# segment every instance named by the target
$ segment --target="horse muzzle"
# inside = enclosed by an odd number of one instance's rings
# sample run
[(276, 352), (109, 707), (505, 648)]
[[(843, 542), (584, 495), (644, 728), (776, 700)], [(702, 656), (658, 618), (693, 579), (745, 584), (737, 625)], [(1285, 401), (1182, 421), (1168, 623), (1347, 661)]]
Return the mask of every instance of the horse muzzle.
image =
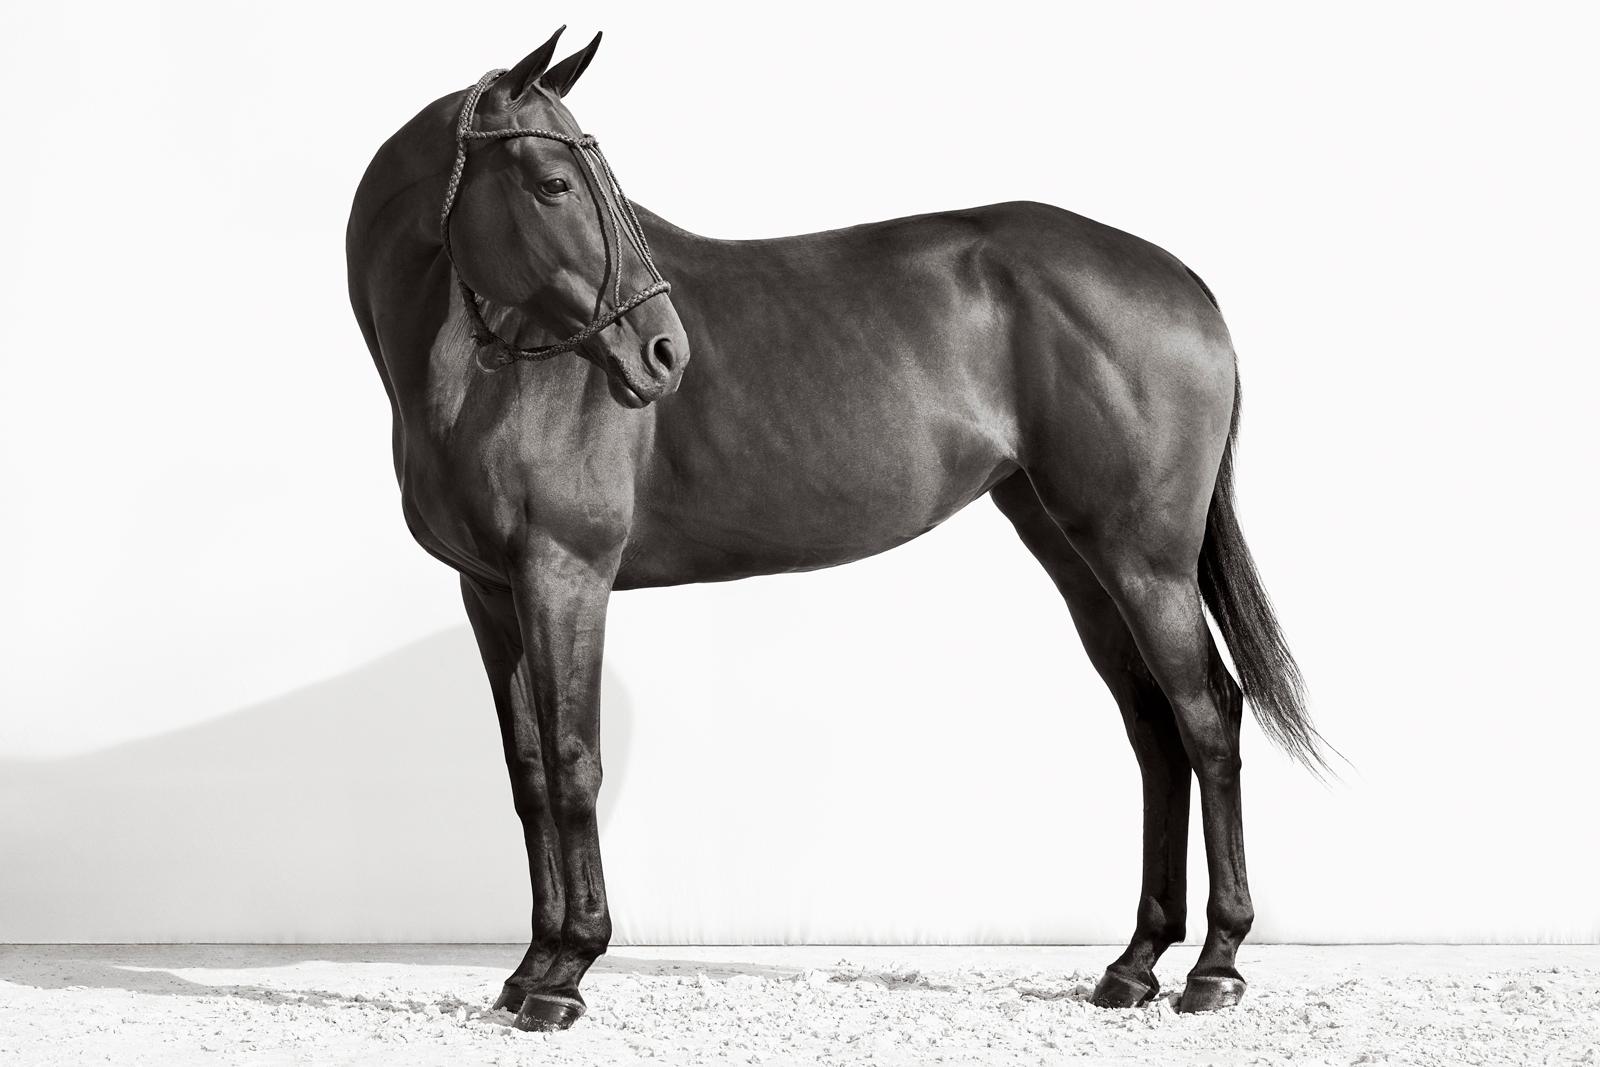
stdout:
[(637, 366), (630, 367), (614, 355), (609, 358), (609, 374), (618, 400), (629, 408), (642, 408), (677, 391), (690, 354), (686, 340), (669, 334), (658, 334), (643, 342)]

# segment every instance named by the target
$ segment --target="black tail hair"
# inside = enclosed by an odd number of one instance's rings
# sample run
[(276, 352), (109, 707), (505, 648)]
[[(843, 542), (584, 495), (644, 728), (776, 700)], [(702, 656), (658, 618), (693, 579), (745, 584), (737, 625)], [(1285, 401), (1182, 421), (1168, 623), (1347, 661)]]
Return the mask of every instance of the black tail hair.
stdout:
[(1203, 600), (1218, 625), (1235, 665), (1242, 690), (1265, 734), (1318, 777), (1335, 777), (1326, 755), (1326, 744), (1313, 725), (1307, 709), (1304, 680), (1291, 653), (1245, 541), (1233, 504), (1234, 455), (1242, 396), (1236, 387), (1230, 430), (1209, 509), (1198, 574)]

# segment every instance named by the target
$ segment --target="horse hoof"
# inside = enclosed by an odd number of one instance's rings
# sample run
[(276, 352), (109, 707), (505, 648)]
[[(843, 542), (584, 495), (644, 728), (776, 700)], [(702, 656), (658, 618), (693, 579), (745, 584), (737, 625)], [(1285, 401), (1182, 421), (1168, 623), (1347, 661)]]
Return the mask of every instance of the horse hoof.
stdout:
[(1180, 1013), (1212, 1011), (1230, 1007), (1238, 1004), (1244, 994), (1246, 983), (1242, 978), (1224, 976), (1190, 975), (1177, 1007)]
[(555, 995), (534, 993), (526, 995), (515, 1021), (516, 1028), (526, 1031), (545, 1032), (564, 1030), (568, 1028), (585, 1013), (586, 1007), (581, 1001)]
[(1096, 1007), (1112, 1009), (1139, 1007), (1151, 1001), (1160, 989), (1152, 974), (1147, 981), (1142, 981), (1109, 969), (1097, 985), (1091, 997), (1091, 1003)]
[(507, 982), (503, 987), (491, 1010), (502, 1010), (519, 1011), (527, 995), (525, 991)]

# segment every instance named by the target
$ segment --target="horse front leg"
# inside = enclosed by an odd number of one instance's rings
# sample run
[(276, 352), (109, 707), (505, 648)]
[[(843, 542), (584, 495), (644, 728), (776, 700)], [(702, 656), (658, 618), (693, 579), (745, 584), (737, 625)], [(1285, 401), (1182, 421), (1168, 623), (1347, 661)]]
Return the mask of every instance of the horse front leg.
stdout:
[(517, 1027), (529, 1030), (564, 1030), (586, 1011), (578, 986), (592, 964), (609, 946), (611, 923), (604, 884), (596, 812), (602, 773), (600, 745), (600, 687), (606, 611), (618, 560), (616, 554), (580, 554), (549, 540), (531, 548), (513, 576), (512, 599), (522, 638), (546, 782), (549, 814), (555, 831), (564, 906), (558, 946), (543, 974), (530, 982), (517, 1016)]
[(476, 637), (493, 696), (515, 809), (521, 821), (528, 858), (532, 901), (530, 945), (521, 962), (506, 981), (493, 1007), (518, 1011), (536, 982), (546, 975), (559, 950), (565, 913), (561, 854), (550, 808), (530, 663), (524, 652), (519, 624), (510, 591), (487, 588), (463, 576), (461, 583), (465, 608)]

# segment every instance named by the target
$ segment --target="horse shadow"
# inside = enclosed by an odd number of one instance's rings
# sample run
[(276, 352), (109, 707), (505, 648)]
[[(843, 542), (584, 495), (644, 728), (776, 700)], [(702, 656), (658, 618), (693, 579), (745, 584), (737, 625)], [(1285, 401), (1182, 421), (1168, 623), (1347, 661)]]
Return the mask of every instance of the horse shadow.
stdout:
[[(42, 990), (119, 990), (143, 995), (189, 997), (232, 997), (269, 1005), (359, 1006), (396, 1012), (414, 1012), (423, 1002), (486, 1011), (502, 980), (523, 954), (521, 945), (65, 945), (0, 947), (0, 981)], [(482, 972), (480, 994), (471, 1000), (438, 993), (425, 1002), (345, 992), (332, 987), (365, 965), (391, 966), (398, 965)], [(593, 974), (726, 978), (749, 974), (771, 980), (790, 980), (804, 972), (797, 967), (761, 963), (634, 957), (607, 954), (594, 964)], [(335, 975), (314, 970), (302, 976), (280, 976), (273, 987), (248, 981), (250, 973), (308, 963), (327, 963), (343, 970)], [(184, 972), (209, 971), (208, 981), (186, 976)]]
[[(45, 990), (106, 989), (156, 996), (231, 997), (269, 1005), (353, 1006), (409, 1013), (428, 1003), (485, 1011), (502, 978), (520, 959), (522, 946), (486, 944), (386, 945), (377, 944), (273, 945), (172, 944), (168, 945), (65, 945), (0, 947), (0, 981)], [(747, 961), (635, 957), (608, 953), (595, 962), (592, 974), (652, 977), (705, 978), (723, 981), (740, 974), (780, 982), (801, 978), (809, 967)], [(354, 993), (328, 988), (358, 973), (364, 965), (422, 967), (484, 973), (459, 975), (470, 980), (479, 978), (480, 994), (471, 1000), (440, 992), (423, 1001)], [(837, 967), (821, 969), (835, 982), (869, 981), (888, 992), (909, 990), (955, 992), (958, 988), (902, 968), (855, 967), (842, 961)], [(301, 976), (280, 975), (272, 987), (247, 981), (251, 973), (310, 963), (330, 963), (336, 972), (313, 970)], [(1046, 999), (1086, 999), (1087, 987), (1081, 990), (1023, 991), (1023, 995)], [(209, 972), (205, 981), (186, 976), (185, 972)]]
[[(347, 673), (193, 726), (83, 755), (45, 761), (0, 763), (0, 942), (296, 942), (365, 941), (493, 942), (525, 939), (529, 889), (521, 831), (514, 813), (492, 704), (471, 631), (462, 625), (416, 641)], [(600, 800), (602, 822), (625, 787), (632, 706), (626, 690), (608, 667), (603, 741), (608, 771)]]

